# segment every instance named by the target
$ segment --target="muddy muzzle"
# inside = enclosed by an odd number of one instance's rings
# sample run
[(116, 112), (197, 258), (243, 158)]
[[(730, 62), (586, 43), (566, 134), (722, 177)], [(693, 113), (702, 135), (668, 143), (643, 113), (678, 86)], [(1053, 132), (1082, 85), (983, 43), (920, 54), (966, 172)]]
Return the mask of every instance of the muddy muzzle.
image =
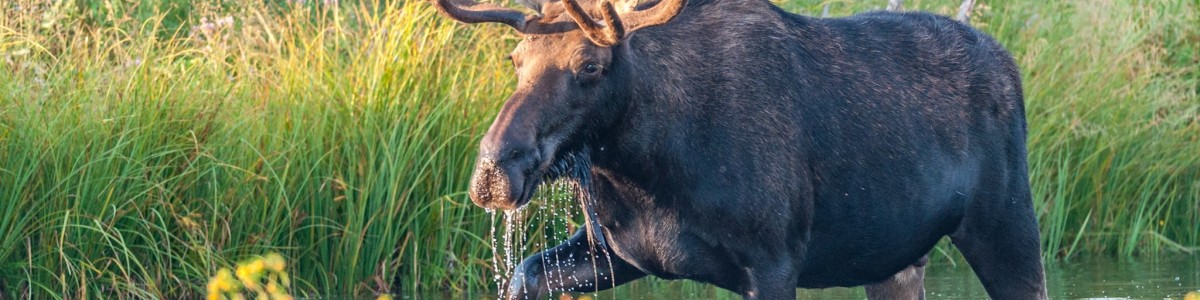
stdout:
[(469, 192), (470, 197), (475, 204), (484, 208), (503, 210), (510, 210), (518, 208), (526, 204), (532, 196), (530, 194), (536, 183), (536, 178), (532, 178), (535, 164), (532, 155), (512, 155), (505, 159), (498, 159), (493, 155), (481, 155), (478, 160), (471, 180)]

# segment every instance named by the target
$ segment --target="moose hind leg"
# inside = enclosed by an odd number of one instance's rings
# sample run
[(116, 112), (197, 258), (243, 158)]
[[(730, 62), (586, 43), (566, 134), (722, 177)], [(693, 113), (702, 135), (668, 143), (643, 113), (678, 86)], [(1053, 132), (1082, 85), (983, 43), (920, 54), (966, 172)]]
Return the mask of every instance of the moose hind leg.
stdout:
[(918, 300), (924, 299), (925, 290), (923, 284), (927, 257), (923, 257), (917, 262), (902, 270), (883, 282), (872, 284), (865, 286), (868, 299), (874, 300), (883, 299)]
[(1040, 252), (1040, 240), (1038, 228), (1029, 190), (1023, 176), (1008, 188), (983, 189), (968, 206), (958, 230), (950, 236), (953, 243), (960, 251), (979, 279), (991, 298), (1000, 300), (1013, 299), (1047, 299), (1043, 267)]
[(516, 269), (504, 298), (509, 299), (545, 299), (553, 292), (590, 292), (608, 289), (645, 276), (643, 272), (614, 254), (600, 242), (589, 240), (586, 231), (580, 228), (571, 238), (559, 245), (526, 258)]

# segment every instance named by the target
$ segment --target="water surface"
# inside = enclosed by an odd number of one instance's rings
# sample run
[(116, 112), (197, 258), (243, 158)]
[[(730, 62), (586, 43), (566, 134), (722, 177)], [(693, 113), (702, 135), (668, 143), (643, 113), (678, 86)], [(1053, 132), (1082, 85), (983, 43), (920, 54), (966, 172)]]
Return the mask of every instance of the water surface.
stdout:
[[(1181, 299), (1189, 291), (1200, 290), (1200, 256), (1173, 256), (1155, 259), (1122, 260), (1111, 258), (1097, 258), (1077, 260), (1069, 263), (1058, 263), (1047, 268), (1047, 279), (1051, 299)], [(671, 281), (652, 279), (643, 279), (610, 291), (586, 295), (596, 300), (611, 299), (741, 299), (734, 294), (709, 286), (683, 280)], [(967, 265), (943, 260), (931, 260), (925, 279), (928, 299), (987, 299), (985, 290)], [(798, 299), (866, 299), (862, 288), (830, 288), (812, 290), (798, 289)], [(476, 296), (467, 298), (484, 299), (488, 296)]]

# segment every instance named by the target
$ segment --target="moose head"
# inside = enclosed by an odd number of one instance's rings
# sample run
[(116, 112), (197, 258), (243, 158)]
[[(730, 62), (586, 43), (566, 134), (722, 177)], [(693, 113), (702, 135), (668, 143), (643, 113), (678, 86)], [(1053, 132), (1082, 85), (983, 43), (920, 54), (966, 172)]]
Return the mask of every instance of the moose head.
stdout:
[(518, 78), (516, 90), (507, 100), (482, 140), (469, 191), (472, 200), (481, 207), (508, 210), (526, 205), (541, 181), (565, 175), (572, 167), (565, 165), (574, 163), (588, 144), (585, 140), (618, 120), (630, 99), (623, 87), (631, 80), (633, 69), (625, 50), (628, 38), (638, 30), (667, 23), (682, 11), (687, 0), (665, 0), (639, 8), (632, 5), (618, 7), (608, 0), (603, 0), (589, 13), (575, 0), (563, 0), (542, 5), (540, 15), (527, 15), (517, 10), (486, 3), (468, 1), (432, 0), (440, 12), (456, 20), (467, 23), (498, 22), (509, 26), (521, 33), (522, 39), (509, 56)]

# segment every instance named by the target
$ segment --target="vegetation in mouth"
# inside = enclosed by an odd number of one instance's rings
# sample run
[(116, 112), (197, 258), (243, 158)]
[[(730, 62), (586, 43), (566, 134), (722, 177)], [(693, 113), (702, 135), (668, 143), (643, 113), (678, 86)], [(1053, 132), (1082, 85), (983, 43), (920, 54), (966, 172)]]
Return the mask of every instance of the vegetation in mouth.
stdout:
[(590, 182), (591, 167), (590, 150), (586, 148), (565, 151), (557, 155), (554, 159), (554, 161), (545, 172), (534, 186), (534, 190), (528, 192), (529, 196), (527, 196), (532, 198), (536, 191), (544, 186), (565, 183), (575, 187), (574, 190), (577, 197), (582, 193), (586, 191)]
[(543, 177), (543, 181), (552, 181), (560, 178), (564, 178), (576, 181), (586, 181), (590, 178), (591, 166), (590, 152), (587, 148), (578, 150), (568, 151), (558, 155)]

